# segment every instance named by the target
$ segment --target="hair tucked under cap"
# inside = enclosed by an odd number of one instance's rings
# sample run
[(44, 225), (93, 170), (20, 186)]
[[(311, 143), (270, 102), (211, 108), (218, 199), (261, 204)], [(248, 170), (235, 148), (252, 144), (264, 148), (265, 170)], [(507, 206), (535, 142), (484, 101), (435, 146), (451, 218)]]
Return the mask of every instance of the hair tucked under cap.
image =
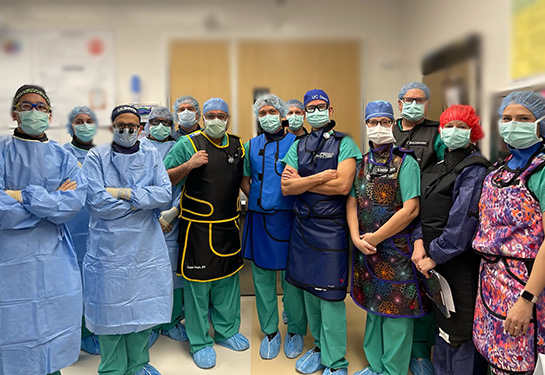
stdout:
[(36, 94), (40, 96), (45, 99), (47, 106), (51, 107), (50, 101), (45, 91), (42, 87), (34, 85), (24, 85), (20, 87), (19, 88), (16, 92), (12, 104), (14, 108), (16, 104), (17, 104), (21, 97), (27, 94), (32, 93)]
[(444, 126), (448, 123), (456, 120), (461, 121), (467, 124), (471, 131), (470, 137), (470, 141), (474, 143), (483, 138), (484, 134), (480, 124), (480, 120), (475, 111), (471, 106), (465, 105), (453, 105), (446, 109), (440, 116), (440, 124), (439, 129), (442, 130)]
[(121, 105), (117, 106), (113, 109), (111, 117), (111, 121), (114, 122), (115, 118), (116, 118), (120, 115), (125, 113), (129, 113), (133, 114), (138, 117), (138, 122), (142, 121), (141, 120), (141, 117), (137, 109), (133, 106), (125, 104), (126, 105)]
[(93, 122), (98, 126), (98, 123), (97, 118), (95, 114), (89, 107), (85, 106), (78, 106), (74, 108), (71, 111), (68, 116), (68, 121), (66, 125), (69, 134), (73, 136), (74, 135), (74, 131), (72, 126), (73, 122), (78, 115), (81, 114), (85, 114), (92, 118)]

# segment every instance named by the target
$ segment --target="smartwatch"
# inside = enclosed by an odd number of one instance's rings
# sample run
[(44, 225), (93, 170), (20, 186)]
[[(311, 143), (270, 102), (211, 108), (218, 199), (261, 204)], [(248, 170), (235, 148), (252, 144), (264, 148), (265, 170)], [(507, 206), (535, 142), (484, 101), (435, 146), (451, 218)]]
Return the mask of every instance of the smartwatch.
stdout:
[(529, 291), (523, 290), (520, 295), (520, 297), (521, 297), (527, 301), (535, 304), (538, 300), (538, 297), (535, 296), (531, 293)]

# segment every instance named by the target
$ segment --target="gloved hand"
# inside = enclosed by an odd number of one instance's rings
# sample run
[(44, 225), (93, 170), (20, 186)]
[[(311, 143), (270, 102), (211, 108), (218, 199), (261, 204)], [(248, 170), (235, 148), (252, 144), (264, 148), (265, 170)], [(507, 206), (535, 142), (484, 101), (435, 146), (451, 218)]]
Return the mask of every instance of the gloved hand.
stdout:
[(129, 188), (117, 188), (105, 187), (106, 191), (112, 195), (115, 198), (121, 199), (129, 201), (131, 196), (131, 191), (133, 191)]
[(179, 211), (177, 207), (172, 207), (172, 208), (168, 210), (162, 211), (159, 220), (162, 229), (164, 233), (168, 233), (173, 230), (172, 229), (172, 225), (171, 224), (174, 219), (179, 215)]
[(14, 199), (21, 203), (23, 203), (22, 194), (21, 195), (21, 190), (5, 190), (5, 193)]

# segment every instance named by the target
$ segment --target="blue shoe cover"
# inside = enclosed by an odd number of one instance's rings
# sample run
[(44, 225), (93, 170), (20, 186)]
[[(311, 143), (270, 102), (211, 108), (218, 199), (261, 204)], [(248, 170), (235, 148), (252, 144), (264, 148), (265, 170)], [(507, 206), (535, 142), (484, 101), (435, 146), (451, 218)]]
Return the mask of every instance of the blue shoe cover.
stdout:
[(382, 375), (382, 373), (372, 371), (370, 368), (371, 367), (366, 367), (366, 368), (355, 373), (352, 375)]
[(274, 336), (270, 341), (269, 338), (270, 335), (266, 335), (261, 342), (260, 347), (260, 354), (261, 358), (266, 359), (272, 359), (277, 357), (279, 353), (281, 345), (281, 336), (279, 331), (277, 331)]
[(340, 368), (336, 370), (332, 370), (331, 368), (327, 368), (323, 371), (322, 375), (347, 375), (347, 368)]
[(410, 361), (409, 368), (411, 371), (413, 375), (434, 375), (434, 369), (432, 364), (430, 360), (426, 358), (411, 358)]
[(99, 355), (100, 353), (100, 349), (98, 340), (97, 336), (93, 334), (94, 335), (87, 336), (81, 339), (81, 350), (93, 355)]
[(151, 365), (150, 364), (146, 364), (145, 366), (138, 371), (135, 375), (161, 375), (160, 372)]
[(243, 351), (248, 349), (250, 345), (249, 342), (246, 337), (239, 333), (237, 333), (228, 339), (219, 341), (216, 343), (218, 344), (232, 350), (237, 351)]
[(326, 367), (321, 364), (321, 353), (316, 346), (303, 355), (296, 363), (296, 370), (301, 373), (306, 374), (310, 374), (322, 369)]
[(159, 337), (159, 333), (154, 330), (152, 330), (148, 341), (148, 348), (151, 348), (154, 343), (156, 342)]
[(177, 323), (175, 326), (168, 330), (161, 330), (160, 334), (168, 337), (176, 341), (178, 341), (183, 342), (188, 340), (185, 327), (182, 323)]
[(284, 310), (282, 310), (282, 318), (283, 324), (287, 324), (287, 316)]
[(215, 350), (211, 347), (205, 347), (192, 354), (193, 360), (196, 365), (200, 368), (205, 369), (213, 368), (216, 364), (216, 354)]
[(284, 343), (284, 352), (287, 358), (293, 359), (297, 357), (302, 353), (304, 344), (302, 335), (288, 333)]

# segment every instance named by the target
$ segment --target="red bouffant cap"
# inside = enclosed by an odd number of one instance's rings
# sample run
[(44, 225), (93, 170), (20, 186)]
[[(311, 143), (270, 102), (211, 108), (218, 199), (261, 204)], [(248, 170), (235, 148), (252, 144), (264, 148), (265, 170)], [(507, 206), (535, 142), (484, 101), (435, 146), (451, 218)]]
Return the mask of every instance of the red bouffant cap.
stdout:
[(443, 112), (440, 117), (440, 130), (448, 123), (455, 120), (461, 121), (467, 124), (471, 130), (471, 134), (470, 139), (471, 142), (476, 142), (484, 137), (484, 133), (481, 127), (479, 118), (472, 107), (467, 105), (452, 105)]

